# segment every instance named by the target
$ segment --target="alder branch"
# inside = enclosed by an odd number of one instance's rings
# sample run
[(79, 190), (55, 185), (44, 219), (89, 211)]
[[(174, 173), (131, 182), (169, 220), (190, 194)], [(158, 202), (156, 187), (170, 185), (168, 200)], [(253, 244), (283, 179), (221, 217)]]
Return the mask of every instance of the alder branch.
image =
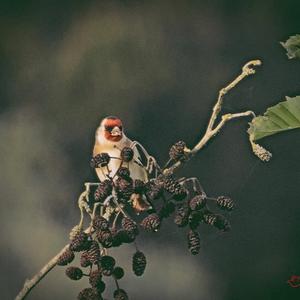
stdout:
[(57, 262), (58, 259), (63, 252), (68, 249), (69, 245), (68, 243), (56, 256), (55, 256), (36, 274), (30, 280), (26, 280), (22, 289), (16, 297), (15, 300), (20, 300), (25, 299), (25, 298), (29, 293), (45, 276), (56, 266)]
[[(196, 145), (191, 150), (187, 149), (187, 158), (189, 159), (205, 146), (209, 140), (219, 132), (227, 122), (233, 119), (242, 117), (251, 116), (251, 115), (255, 117), (255, 114), (251, 111), (222, 115), (220, 122), (214, 127), (217, 117), (221, 110), (224, 96), (241, 81), (248, 76), (255, 73), (255, 70), (251, 67), (261, 65), (261, 60), (251, 60), (242, 69), (242, 73), (236, 77), (233, 81), (219, 91), (219, 95), (208, 124), (207, 129), (204, 135)], [(67, 243), (60, 252), (56, 255), (36, 274), (30, 279), (26, 280), (22, 289), (16, 297), (15, 300), (23, 300), (35, 286), (57, 265), (58, 260), (62, 253), (68, 249), (69, 245)], [(99, 183), (85, 183), (85, 191), (79, 196), (78, 203), (81, 216), (79, 224), (76, 227), (81, 229), (83, 222), (83, 211), (85, 210), (92, 220), (95, 215), (96, 206), (92, 212), (88, 206), (89, 198), (90, 186), (97, 186)], [(183, 164), (179, 160), (170, 167), (163, 170), (163, 174), (172, 174)], [(144, 150), (147, 156), (151, 158), (151, 161), (147, 167), (152, 168), (152, 164), (158, 166), (155, 159), (149, 155), (145, 149), (139, 144)], [(90, 233), (92, 229), (91, 223), (88, 228), (83, 232)], [(122, 208), (118, 207), (119, 211), (118, 214), (121, 212), (126, 215)], [(103, 205), (100, 210), (103, 211)]]
[[(204, 135), (196, 145), (192, 149), (188, 149), (186, 153), (187, 159), (188, 160), (192, 157), (206, 145), (208, 141), (218, 133), (225, 124), (227, 122), (231, 120), (236, 118), (250, 116), (251, 114), (254, 118), (255, 116), (254, 112), (250, 111), (243, 112), (239, 113), (229, 114), (223, 115), (219, 124), (214, 127), (217, 118), (222, 108), (223, 100), (224, 96), (240, 82), (245, 78), (250, 75), (255, 74), (256, 71), (252, 67), (261, 65), (261, 60), (252, 60), (245, 64), (242, 69), (242, 73), (236, 77), (233, 81), (219, 91), (219, 95), (216, 103), (213, 108), (213, 111), (208, 124), (207, 129)], [(173, 174), (183, 163), (182, 161), (178, 161), (168, 168), (163, 169), (163, 174)]]

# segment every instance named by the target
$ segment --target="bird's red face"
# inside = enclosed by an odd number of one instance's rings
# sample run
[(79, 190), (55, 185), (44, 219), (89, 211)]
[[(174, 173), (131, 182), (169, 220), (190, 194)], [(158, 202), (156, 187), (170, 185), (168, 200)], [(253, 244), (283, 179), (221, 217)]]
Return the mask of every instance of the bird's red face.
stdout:
[(104, 134), (105, 138), (110, 141), (115, 142), (117, 142), (121, 140), (123, 136), (123, 127), (122, 122), (119, 118), (115, 117), (108, 117), (103, 120)]

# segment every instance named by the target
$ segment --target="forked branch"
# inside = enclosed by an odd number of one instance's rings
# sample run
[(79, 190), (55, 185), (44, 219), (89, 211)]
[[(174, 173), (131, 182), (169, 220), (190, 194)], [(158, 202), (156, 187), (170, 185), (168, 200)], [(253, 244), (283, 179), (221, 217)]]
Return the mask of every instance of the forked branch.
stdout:
[[(207, 129), (204, 135), (196, 145), (190, 150), (186, 154), (188, 159), (193, 156), (206, 145), (208, 141), (218, 133), (225, 124), (227, 122), (233, 119), (241, 117), (251, 116), (255, 117), (254, 112), (250, 111), (243, 112), (223, 115), (220, 122), (214, 127), (217, 118), (222, 108), (223, 100), (224, 96), (240, 82), (245, 78), (250, 75), (255, 74), (256, 70), (252, 68), (255, 66), (261, 65), (261, 60), (253, 60), (246, 63), (242, 69), (242, 73), (238, 75), (235, 79), (224, 88), (222, 88), (219, 92), (218, 98), (216, 103), (213, 108), (212, 115), (211, 115)], [(182, 161), (178, 161), (168, 168), (164, 170), (164, 174), (172, 174), (182, 165)]]

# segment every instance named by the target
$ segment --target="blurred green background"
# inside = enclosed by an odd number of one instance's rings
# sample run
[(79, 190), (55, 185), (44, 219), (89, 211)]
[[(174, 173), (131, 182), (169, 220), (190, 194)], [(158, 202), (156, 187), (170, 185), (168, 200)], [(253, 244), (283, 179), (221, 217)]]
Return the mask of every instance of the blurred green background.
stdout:
[[(123, 120), (128, 137), (140, 141), (162, 164), (167, 159), (169, 146), (182, 139), (192, 146), (203, 133), (219, 90), (238, 74), (243, 64), (249, 60), (259, 58), (263, 63), (256, 75), (242, 82), (225, 100), (224, 112), (237, 112), (250, 109), (258, 113), (289, 96), (300, 95), (300, 62), (288, 60), (279, 42), (300, 31), (300, 1), (119, 1), (12, 1), (1, 1), (0, 16), (0, 142), (1, 172), (0, 178), (1, 196), (1, 281), (0, 298), (4, 300), (14, 298), (26, 278), (37, 272), (68, 240), (69, 230), (80, 220), (76, 202), (85, 181), (97, 180), (89, 165), (95, 130), (102, 118), (109, 114), (117, 115)], [(246, 135), (247, 119), (233, 122), (191, 162), (179, 174), (186, 176), (198, 176), (208, 194), (217, 196), (223, 194), (231, 195), (236, 201), (237, 208), (231, 215), (232, 231), (225, 235), (204, 227), (200, 229), (202, 248), (200, 256), (192, 257), (187, 251), (185, 229), (179, 229), (170, 221), (165, 223), (158, 234), (142, 234), (139, 245), (148, 257), (148, 268), (143, 278), (134, 278), (130, 264), (133, 246), (125, 246), (113, 251), (128, 273), (121, 283), (133, 300), (193, 299), (299, 299), (300, 290), (290, 288), (286, 282), (291, 275), (300, 275), (300, 233), (299, 218), (300, 168), (299, 163), (300, 131), (293, 131), (266, 139), (262, 144), (272, 151), (274, 156), (269, 164), (261, 163), (251, 152)], [(27, 299), (75, 299), (80, 289), (87, 286), (87, 282), (72, 282), (65, 277), (63, 268), (55, 268), (32, 292)], [(110, 293), (114, 286), (108, 284)]]

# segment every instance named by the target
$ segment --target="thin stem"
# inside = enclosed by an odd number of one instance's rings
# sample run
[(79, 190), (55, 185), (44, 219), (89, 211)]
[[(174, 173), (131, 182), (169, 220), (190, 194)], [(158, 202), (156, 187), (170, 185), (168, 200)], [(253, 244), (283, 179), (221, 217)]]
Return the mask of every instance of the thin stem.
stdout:
[(139, 249), (137, 245), (136, 241), (134, 241), (134, 245), (137, 252), (139, 251)]
[(115, 216), (112, 226), (113, 229), (115, 229), (117, 220), (121, 212), (120, 210)]
[(121, 213), (122, 211), (122, 213), (125, 217), (129, 217), (128, 216), (119, 204), (117, 200), (114, 198), (113, 199), (114, 202), (118, 208)]
[(255, 73), (255, 70), (251, 67), (261, 65), (261, 61), (259, 60), (251, 60), (253, 61), (249, 61), (247, 64), (246, 63), (242, 69), (242, 73), (239, 75), (230, 83), (224, 88), (222, 88), (219, 92), (219, 94), (217, 102), (213, 108), (213, 112), (209, 121), (208, 127), (206, 132), (207, 132), (211, 131), (213, 127), (217, 117), (222, 107), (223, 97), (231, 90), (240, 82), (246, 77), (250, 75)]
[(118, 291), (120, 288), (118, 282), (115, 278), (114, 280)]

